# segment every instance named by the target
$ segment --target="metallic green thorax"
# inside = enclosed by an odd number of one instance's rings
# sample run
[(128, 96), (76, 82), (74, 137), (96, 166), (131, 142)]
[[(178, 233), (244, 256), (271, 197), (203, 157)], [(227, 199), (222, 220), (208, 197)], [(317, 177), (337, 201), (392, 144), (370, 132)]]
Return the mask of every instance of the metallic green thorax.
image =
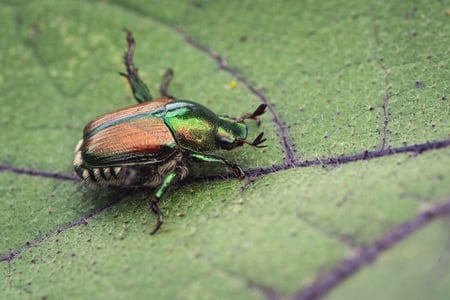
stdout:
[(233, 142), (240, 139), (245, 139), (247, 136), (247, 129), (246, 125), (224, 117), (220, 117), (204, 106), (191, 101), (179, 100), (165, 105), (165, 111), (161, 114), (166, 124), (171, 130), (179, 146), (187, 150), (191, 150), (199, 152), (207, 152), (222, 149), (229, 149), (234, 148)]

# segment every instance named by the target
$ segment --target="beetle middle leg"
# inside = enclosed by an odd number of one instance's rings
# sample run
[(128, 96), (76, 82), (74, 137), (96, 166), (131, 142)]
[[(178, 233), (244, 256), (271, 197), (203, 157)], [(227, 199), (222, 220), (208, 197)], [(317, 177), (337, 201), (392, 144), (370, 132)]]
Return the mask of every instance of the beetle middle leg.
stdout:
[(160, 228), (164, 221), (163, 220), (163, 215), (161, 211), (158, 206), (158, 203), (166, 192), (170, 186), (178, 176), (178, 173), (174, 171), (174, 172), (169, 173), (157, 190), (155, 193), (154, 197), (148, 200), (149, 207), (153, 213), (157, 216), (157, 221), (153, 230), (150, 234), (152, 235), (156, 233)]
[(203, 162), (209, 162), (220, 163), (226, 166), (231, 169), (236, 177), (241, 178), (245, 178), (245, 174), (242, 168), (236, 164), (230, 162), (222, 157), (209, 154), (197, 153), (192, 153), (191, 152), (190, 157)]

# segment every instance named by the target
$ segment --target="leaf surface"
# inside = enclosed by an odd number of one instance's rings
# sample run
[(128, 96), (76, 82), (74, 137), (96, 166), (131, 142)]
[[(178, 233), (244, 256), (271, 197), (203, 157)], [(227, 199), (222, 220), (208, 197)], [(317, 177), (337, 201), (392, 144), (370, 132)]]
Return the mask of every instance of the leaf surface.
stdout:
[[(351, 299), (372, 295), (377, 299), (446, 299), (450, 285), (448, 235), (450, 208), (450, 141), (449, 68), (450, 20), (448, 3), (368, 1), (347, 2), (287, 1), (89, 1), (43, 1), (4, 1), (1, 12), (0, 133), (0, 266), (2, 299), (63, 298), (128, 299), (132, 298), (191, 299), (277, 299), (283, 297), (314, 299), (327, 294), (330, 299)], [(128, 85), (117, 73), (124, 70), (122, 58), (126, 48), (124, 27), (132, 31), (136, 40), (135, 64), (155, 96), (166, 68), (172, 68), (176, 73), (168, 92), (181, 99), (195, 100), (222, 115), (237, 116), (254, 111), (261, 103), (269, 104), (260, 126), (249, 124), (250, 138), (264, 131), (268, 147), (260, 150), (248, 146), (221, 154), (245, 168), (246, 180), (226, 178), (227, 171), (219, 168), (219, 175), (179, 184), (160, 204), (166, 220), (159, 234), (150, 236), (155, 220), (145, 203), (152, 191), (89, 190), (72, 175), (73, 151), (85, 125), (99, 115), (134, 104)]]

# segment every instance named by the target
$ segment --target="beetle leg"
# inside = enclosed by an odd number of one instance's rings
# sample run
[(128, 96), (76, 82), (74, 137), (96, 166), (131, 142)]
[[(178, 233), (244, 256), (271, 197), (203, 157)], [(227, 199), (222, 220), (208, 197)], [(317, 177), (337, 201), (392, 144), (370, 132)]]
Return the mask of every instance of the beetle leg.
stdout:
[(191, 157), (200, 161), (205, 162), (209, 162), (220, 163), (226, 166), (231, 169), (236, 177), (241, 178), (241, 179), (245, 177), (245, 174), (242, 168), (236, 164), (233, 163), (221, 157), (209, 154), (197, 153), (190, 153), (190, 157)]
[(138, 69), (134, 66), (133, 61), (133, 57), (135, 45), (135, 42), (131, 32), (127, 30), (125, 30), (127, 34), (126, 37), (128, 47), (127, 51), (124, 56), (124, 61), (127, 73), (118, 73), (123, 76), (127, 79), (130, 86), (132, 90), (134, 97), (139, 103), (153, 100), (148, 88), (138, 75)]
[(155, 193), (155, 194), (153, 198), (148, 200), (148, 203), (150, 208), (155, 215), (157, 215), (157, 221), (153, 230), (150, 234), (152, 235), (156, 233), (160, 228), (163, 223), (163, 215), (157, 204), (158, 204), (162, 197), (176, 178), (178, 174), (176, 172), (172, 172), (166, 177)]
[(158, 218), (154, 228), (152, 232), (150, 234), (152, 235), (156, 233), (160, 228), (163, 223), (163, 215), (161, 211), (157, 205), (154, 201), (149, 201), (149, 206), (152, 211), (157, 217)]
[(163, 77), (163, 82), (161, 83), (160, 90), (160, 94), (162, 97), (166, 97), (174, 99), (176, 98), (172, 96), (168, 93), (168, 88), (174, 75), (174, 74), (173, 70), (169, 68), (170, 69), (167, 69)]

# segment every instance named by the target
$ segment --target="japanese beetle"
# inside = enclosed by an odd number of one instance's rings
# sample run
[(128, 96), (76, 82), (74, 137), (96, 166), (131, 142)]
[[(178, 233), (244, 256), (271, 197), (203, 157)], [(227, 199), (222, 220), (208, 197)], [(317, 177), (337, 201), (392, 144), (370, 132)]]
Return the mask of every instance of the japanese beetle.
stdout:
[(155, 187), (156, 191), (148, 201), (149, 206), (153, 213), (157, 215), (157, 222), (151, 234), (156, 233), (163, 223), (163, 215), (158, 206), (158, 202), (173, 183), (184, 179), (189, 171), (187, 162), (192, 161), (220, 163), (231, 169), (237, 177), (245, 177), (241, 167), (223, 158), (209, 153), (221, 149), (229, 150), (245, 144), (260, 148), (265, 140), (261, 132), (252, 143), (246, 140), (248, 129), (244, 122), (247, 119), (253, 119), (259, 122), (259, 116), (264, 113), (266, 105), (262, 104), (252, 113), (246, 114), (238, 118), (217, 115), (203, 105), (187, 100), (179, 100), (166, 93), (174, 72), (169, 69), (166, 73), (160, 89), (161, 97), (153, 99), (147, 87), (138, 75), (138, 70), (133, 63), (135, 42), (131, 32), (127, 31), (126, 37), (128, 48), (124, 56), (126, 73), (119, 73), (126, 78), (136, 99), (139, 104), (112, 112), (99, 117), (87, 124), (84, 129), (83, 138), (75, 148), (74, 169), (83, 182), (91, 186), (144, 186)]

